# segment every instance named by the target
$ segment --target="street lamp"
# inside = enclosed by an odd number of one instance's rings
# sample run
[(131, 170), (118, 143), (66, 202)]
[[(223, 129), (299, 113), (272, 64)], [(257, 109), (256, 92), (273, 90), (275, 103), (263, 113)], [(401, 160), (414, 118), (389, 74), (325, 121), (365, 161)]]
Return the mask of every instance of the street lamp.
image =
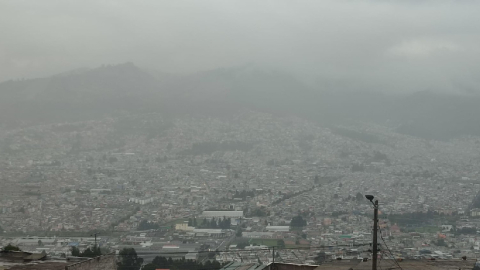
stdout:
[(95, 233), (89, 236), (94, 236), (95, 238), (95, 248), (97, 245), (97, 234), (99, 233)]
[(366, 199), (367, 199), (373, 204), (374, 208), (374, 218), (373, 237), (373, 249), (372, 266), (372, 270), (377, 270), (377, 258), (378, 248), (377, 243), (378, 219), (378, 200), (373, 201), (374, 197), (373, 195), (365, 195)]

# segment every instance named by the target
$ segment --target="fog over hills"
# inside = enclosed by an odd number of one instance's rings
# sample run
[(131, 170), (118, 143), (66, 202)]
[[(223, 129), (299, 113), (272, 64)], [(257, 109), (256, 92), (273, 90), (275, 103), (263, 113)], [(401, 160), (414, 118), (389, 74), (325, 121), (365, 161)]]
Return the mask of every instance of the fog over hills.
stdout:
[(480, 114), (480, 96), (471, 96), (449, 95), (426, 91), (403, 95), (372, 92), (346, 91), (339, 89), (314, 89), (304, 84), (293, 76), (285, 72), (260, 68), (253, 65), (218, 69), (186, 75), (171, 76), (152, 74), (130, 63), (110, 65), (92, 69), (81, 69), (49, 77), (16, 81), (7, 81), (0, 84), (0, 121), (3, 126), (12, 126), (96, 119), (118, 112), (140, 113), (157, 112), (172, 116), (180, 114), (227, 116), (242, 108), (246, 108), (279, 114), (294, 115), (327, 125), (361, 122), (371, 122), (395, 128), (398, 132), (429, 139), (447, 139), (464, 135), (480, 135), (480, 125), (476, 116)]

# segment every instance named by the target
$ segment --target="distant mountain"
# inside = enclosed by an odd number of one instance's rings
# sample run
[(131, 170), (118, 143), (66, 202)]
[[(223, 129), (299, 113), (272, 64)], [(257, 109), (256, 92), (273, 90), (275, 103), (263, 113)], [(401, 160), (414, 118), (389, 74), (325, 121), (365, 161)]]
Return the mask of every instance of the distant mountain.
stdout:
[(480, 96), (459, 96), (439, 94), (430, 92), (419, 92), (399, 100), (392, 108), (391, 117), (396, 119), (401, 124), (396, 131), (401, 133), (429, 139), (438, 139), (442, 140), (464, 135), (473, 135), (480, 136)]
[(158, 83), (152, 76), (130, 63), (112, 66), (104, 66), (95, 69), (79, 70), (46, 78), (17, 81), (7, 81), (0, 84), (0, 121), (7, 122), (18, 122), (25, 123), (67, 121), (90, 119), (109, 113), (115, 110), (121, 110), (138, 111), (146, 104), (152, 96), (159, 92)]
[[(289, 74), (278, 71), (274, 71), (262, 69), (252, 66), (242, 66), (244, 67), (224, 68), (194, 74), (182, 77), (171, 83), (167, 87), (171, 93), (175, 93), (177, 99), (182, 103), (193, 103), (199, 106), (202, 104), (209, 104), (208, 108), (217, 107), (227, 107), (231, 109), (242, 107), (248, 107), (253, 109), (281, 113), (292, 113), (296, 111), (292, 108), (299, 108), (304, 103), (309, 101), (309, 96), (313, 96), (311, 91), (305, 85)], [(226, 113), (227, 108), (223, 108)]]
[(429, 139), (447, 139), (463, 135), (480, 135), (480, 96), (451, 96), (428, 92), (421, 92), (410, 95), (390, 95), (373, 92), (345, 91), (341, 89), (311, 89), (288, 73), (249, 66), (217, 69), (188, 75), (162, 76), (153, 76), (130, 63), (118, 65), (104, 66), (93, 69), (81, 69), (46, 78), (17, 81), (8, 81), (0, 84), (0, 124), (21, 124), (25, 125), (48, 122), (59, 122), (95, 119), (121, 111), (132, 113), (157, 112), (166, 113), (174, 116), (178, 114), (209, 115), (228, 117), (241, 108), (246, 108), (274, 113), (295, 115), (324, 124), (334, 125), (363, 121), (396, 127), (398, 132)]

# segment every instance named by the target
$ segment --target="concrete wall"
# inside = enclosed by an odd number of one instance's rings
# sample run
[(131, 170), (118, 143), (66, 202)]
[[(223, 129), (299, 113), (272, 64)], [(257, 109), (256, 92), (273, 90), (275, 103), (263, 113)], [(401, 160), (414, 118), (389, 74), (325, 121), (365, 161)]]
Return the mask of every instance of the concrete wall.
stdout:
[(65, 270), (116, 270), (117, 268), (116, 262), (116, 258), (115, 254), (110, 254), (108, 255), (104, 255), (97, 257), (92, 258), (85, 261), (80, 262), (65, 266)]

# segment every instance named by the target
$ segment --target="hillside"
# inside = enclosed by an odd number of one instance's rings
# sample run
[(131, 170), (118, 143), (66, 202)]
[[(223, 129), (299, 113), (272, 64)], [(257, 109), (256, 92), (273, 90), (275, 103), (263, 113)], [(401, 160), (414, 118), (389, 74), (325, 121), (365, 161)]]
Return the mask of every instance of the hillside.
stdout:
[(155, 79), (132, 64), (128, 63), (114, 66), (107, 66), (89, 70), (62, 74), (52, 77), (18, 81), (8, 81), (0, 84), (0, 120), (4, 123), (16, 124), (20, 123), (25, 124), (65, 121), (73, 121), (97, 118), (117, 110), (138, 111), (148, 105), (151, 97), (158, 92), (158, 85)]
[(395, 128), (397, 132), (429, 139), (448, 139), (465, 135), (473, 135), (480, 136), (480, 122), (476, 116), (480, 114), (480, 96), (452, 96), (427, 92), (420, 92), (409, 95), (390, 95), (373, 92), (355, 92), (338, 89), (311, 89), (289, 74), (278, 71), (267, 70), (252, 66), (225, 68), (179, 76), (154, 76), (130, 63), (103, 67), (92, 69), (83, 69), (50, 77), (18, 81), (8, 81), (0, 84), (0, 126), (27, 126), (35, 124), (90, 120), (100, 119), (120, 112), (133, 113), (160, 113), (171, 116), (190, 114), (228, 117), (245, 108), (282, 115), (294, 115), (329, 126), (348, 123), (369, 122)]

